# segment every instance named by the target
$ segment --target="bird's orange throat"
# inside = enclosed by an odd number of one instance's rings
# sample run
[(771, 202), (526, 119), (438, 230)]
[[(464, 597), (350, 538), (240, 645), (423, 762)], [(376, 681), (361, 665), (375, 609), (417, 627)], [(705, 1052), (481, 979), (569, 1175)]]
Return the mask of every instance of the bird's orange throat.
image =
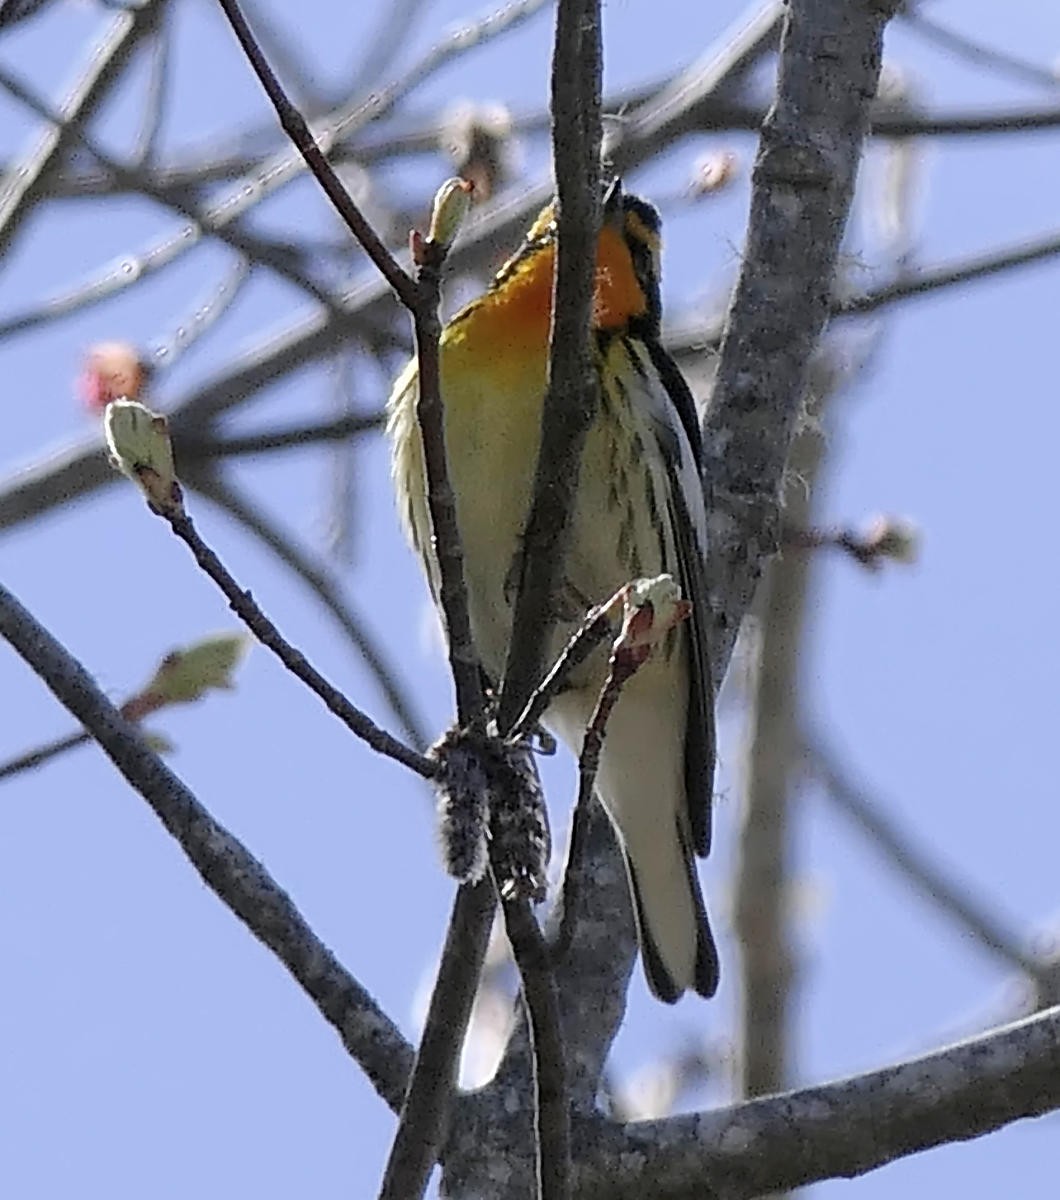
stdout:
[[(491, 346), (498, 355), (530, 351), (547, 346), (551, 316), (553, 281), (556, 248), (553, 242), (514, 259), (500, 274), (487, 293), (455, 317), (446, 331), (446, 340), (457, 344), (465, 340), (479, 344), (480, 340)], [(620, 233), (606, 225), (600, 233), (597, 245), (593, 327), (599, 329), (623, 328), (634, 318), (646, 313), (647, 303), (635, 272), (628, 247)]]

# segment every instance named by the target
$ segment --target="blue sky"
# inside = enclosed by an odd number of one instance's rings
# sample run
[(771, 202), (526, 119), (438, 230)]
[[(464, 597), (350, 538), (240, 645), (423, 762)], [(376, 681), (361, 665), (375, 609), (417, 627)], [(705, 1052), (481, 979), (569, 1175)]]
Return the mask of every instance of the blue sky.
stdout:
[[(1058, 906), (1054, 850), (1060, 831), (1052, 753), (1060, 656), (1054, 625), (1060, 591), (1052, 558), (1058, 418), (1053, 347), (1060, 266), (1055, 262), (886, 311), (877, 318), (874, 366), (835, 406), (828, 425), (830, 467), (818, 497), (820, 521), (853, 522), (878, 511), (906, 513), (924, 530), (922, 562), (873, 576), (830, 556), (815, 571), (803, 680), (806, 709), (897, 820), (1039, 947), (1052, 944)], [(0, 1079), (0, 1192), (27, 1200), (65, 1195), (278, 1197), (338, 1186), (351, 1195), (372, 1195), (394, 1120), (285, 972), (201, 884), (145, 806), (100, 754), (85, 748), (4, 787), (0, 809), (0, 954), (7, 965)], [(411, 1035), (414, 1001), (440, 945), (452, 888), (440, 872), (424, 790), (396, 767), (367, 753), (261, 650), (251, 652), (237, 691), (155, 721), (178, 746), (171, 763), (209, 808), (259, 855), (327, 942)], [(863, 839), (810, 790), (799, 800), (795, 924), (800, 958), (796, 1031), (797, 1082), (812, 1083), (919, 1053), (1015, 1013), (1019, 988), (1003, 968), (903, 884)], [(222, 600), (127, 486), (114, 486), (0, 539), (1, 577), (117, 697), (136, 689), (166, 649), (233, 625)], [(4, 342), (5, 418), (0, 474), (92, 431), (71, 390), (85, 346), (115, 336), (154, 346), (190, 318), (233, 260), (207, 244), (164, 273), (51, 328)], [(922, 149), (918, 260), (929, 264), (1055, 230), (1058, 132), (934, 141)], [(418, 573), (393, 520), (384, 447), (373, 441), (352, 457), (355, 532), (345, 591), (395, 663), (416, 681), (416, 706), (429, 730), (441, 731), (450, 713), (450, 693)], [(34, 216), (0, 271), (0, 313), (10, 313), (144, 246), (175, 222), (145, 201), (56, 203)], [(1057, 1121), (1048, 1118), (817, 1189), (827, 1199), (960, 1194), (967, 1200), (1046, 1191), (1060, 1163)], [(176, 103), (162, 145), (173, 148), (271, 115), (212, 2), (178, 5), (173, 58)], [(269, 556), (200, 500), (192, 505), (202, 531), (295, 643), (381, 721), (390, 719), (377, 688), (317, 605)], [(605, 7), (606, 79), (611, 90), (657, 78), (699, 55), (739, 12), (734, 3), (617, 0)], [(712, 304), (734, 276), (747, 205), (745, 179), (709, 202), (666, 212), (665, 303), (670, 314)], [(402, 109), (410, 120), (463, 98), (536, 109), (546, 99), (550, 28), (542, 16), (421, 87)], [(730, 1037), (737, 975), (733, 945), (725, 942), (720, 998), (666, 1008), (650, 1000), (637, 973), (614, 1064), (621, 1075), (690, 1040)], [(941, 109), (1056, 102), (1060, 96), (956, 62), (896, 25), (887, 50), (923, 103)], [(107, 18), (93, 4), (56, 0), (52, 12), (0, 38), (0, 62), (57, 96)], [(160, 379), (158, 403), (173, 403), (303, 306), (288, 284), (255, 279), (217, 332)], [(333, 470), (316, 451), (236, 464), (233, 476), (288, 527), (323, 548)], [(1060, 10), (1025, 0), (1004, 7), (971, 0), (934, 4), (926, 11), (988, 43), (1046, 64), (1060, 56)], [(283, 28), (326, 82), (348, 77), (383, 10), (304, 0)], [(10, 650), (0, 647), (0, 759), (70, 729), (70, 721)], [(742, 749), (740, 722), (725, 718), (719, 851), (702, 872), (714, 909), (726, 923)], [(233, 427), (259, 427), (333, 411), (335, 375), (318, 367), (269, 390)], [(673, 194), (699, 153), (732, 148), (747, 171), (752, 138), (691, 138), (626, 183), (647, 196)], [(262, 206), (253, 226), (275, 234), (296, 221), (334, 237), (337, 225), (305, 181)], [(428, 4), (398, 58), (408, 63), (475, 8), (451, 0)], [(382, 177), (406, 202), (425, 210), (446, 165), (426, 158)], [(140, 104), (128, 91), (105, 110), (102, 139), (119, 151), (135, 136)], [(11, 99), (0, 98), (0, 153), (23, 153), (34, 126)], [(569, 763), (547, 768), (556, 826), (562, 828), (572, 790)], [(353, 395), (366, 411), (381, 399), (380, 377), (362, 369)], [(523, 147), (531, 174), (546, 162), (540, 143)]]

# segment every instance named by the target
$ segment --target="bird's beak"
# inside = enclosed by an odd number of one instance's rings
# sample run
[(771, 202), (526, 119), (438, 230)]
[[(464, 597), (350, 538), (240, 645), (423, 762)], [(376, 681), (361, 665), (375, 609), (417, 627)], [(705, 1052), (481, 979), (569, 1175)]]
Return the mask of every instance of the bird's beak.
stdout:
[(623, 210), (623, 192), (621, 179), (616, 175), (607, 186), (603, 199), (602, 206), (603, 223), (606, 225), (620, 223), (622, 218)]

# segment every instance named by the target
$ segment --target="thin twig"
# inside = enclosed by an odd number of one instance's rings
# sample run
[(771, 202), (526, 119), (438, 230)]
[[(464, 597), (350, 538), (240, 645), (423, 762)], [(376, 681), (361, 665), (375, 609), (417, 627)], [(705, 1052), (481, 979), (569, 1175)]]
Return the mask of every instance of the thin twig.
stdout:
[(557, 249), (552, 301), (547, 390), (542, 411), (540, 441), (531, 503), (522, 542), (522, 567), (497, 718), (502, 735), (508, 731), (544, 675), (554, 591), (562, 574), (583, 446), (599, 404), (597, 376), (590, 343), (596, 241), (600, 225), (601, 72), (602, 68), (599, 0), (559, 0), (551, 79), (551, 110), (553, 114), (553, 168), (557, 194)]
[(1037, 264), (1060, 254), (1060, 235), (1052, 234), (1038, 239), (1026, 240), (1009, 247), (961, 258), (924, 269), (858, 295), (835, 298), (832, 307), (833, 314), (840, 317), (853, 316), (876, 311), (897, 301), (928, 294), (952, 286), (990, 277), (1013, 268)]
[(977, 901), (972, 891), (948, 874), (933, 857), (917, 846), (906, 832), (887, 813), (884, 806), (853, 778), (819, 735), (803, 733), (802, 746), (809, 775), (818, 781), (825, 796), (869, 836), (871, 842), (902, 875), (993, 954), (1040, 985), (1051, 985), (1053, 974), (1021, 945), (1021, 939), (1000, 921), (991, 908)]
[(162, 514), (178, 538), (188, 547), (199, 566), (224, 594), (230, 606), (260, 642), (274, 653), (288, 670), (304, 683), (347, 728), (374, 750), (406, 766), (425, 779), (433, 778), (436, 772), (434, 763), (375, 724), (309, 663), (305, 656), (286, 640), (249, 593), (242, 589), (215, 553), (202, 539), (189, 516), (179, 511)]
[(169, 370), (194, 346), (215, 327), (242, 293), (242, 289), (251, 277), (250, 261), (242, 256), (212, 289), (205, 299), (198, 302), (191, 317), (180, 322), (170, 336), (155, 344), (153, 357), (158, 370)]
[(465, 726), (476, 720), (482, 709), (481, 676), (472, 641), (453, 496), (446, 469), (438, 360), (440, 272), (448, 247), (428, 246), (416, 279), (403, 270), (367, 221), (316, 142), (305, 120), (291, 103), (271, 69), (234, 0), (219, 1), (245, 53), (277, 113), (282, 127), (299, 151), (335, 209), (413, 317), (419, 372), (419, 399), (417, 413), (423, 435), (429, 506), (441, 581), (440, 598), (447, 625), (450, 662), (457, 694), (458, 719)]
[[(297, 267), (295, 257), (290, 251), (255, 234), (231, 227), (231, 222), (215, 219), (212, 208), (203, 208), (188, 195), (153, 185), (142, 172), (124, 166), (105, 151), (82, 129), (77, 135), (79, 143), (99, 164), (116, 178), (123, 178), (141, 194), (172, 209), (192, 221), (199, 231), (211, 235), (248, 258), (265, 266), (297, 286), (330, 310), (338, 310), (340, 299)], [(61, 128), (61, 118), (47, 103), (7, 70), (0, 69), (0, 85), (56, 128)], [(40, 321), (53, 319), (61, 311), (68, 313), (70, 300), (59, 298), (48, 302), (40, 308), (10, 318), (0, 326), (0, 336), (13, 331), (24, 331)], [(122, 274), (129, 275), (127, 259), (122, 265)], [(81, 295), (96, 294), (82, 291)]]
[(900, 19), (928, 39), (979, 67), (986, 67), (1029, 83), (1055, 90), (1060, 87), (1060, 76), (1055, 69), (1029, 61), (999, 49), (996, 45), (981, 43), (958, 31), (951, 29), (925, 14), (920, 6), (905, 5)]
[(406, 737), (418, 751), (425, 749), (429, 739), (399, 681), (397, 674), (350, 605), (342, 596), (337, 581), (325, 568), (317, 564), (260, 509), (239, 492), (231, 482), (214, 473), (192, 476), (188, 482), (198, 492), (219, 507), (255, 536), (286, 566), (305, 583), (332, 615), (372, 675)]
[[(873, 137), (956, 137), (1014, 133), (1056, 128), (1060, 123), (1060, 109), (1055, 105), (1012, 108), (937, 110), (912, 110), (881, 102), (871, 111), (870, 130)], [(696, 113), (695, 128), (697, 132), (759, 131), (767, 114), (763, 107), (727, 97), (711, 95)]]
[(1054, 105), (1046, 108), (999, 108), (977, 111), (893, 113), (884, 110), (872, 119), (872, 136), (903, 137), (976, 136), (995, 134), (1007, 134), (1052, 129), (1060, 126), (1060, 108)]
[[(447, 247), (427, 242), (416, 280), (399, 266), (359, 210), (316, 143), (306, 123), (288, 99), (244, 21), (235, 0), (219, 0), (234, 31), (277, 112), (279, 120), (342, 218), (413, 317), (420, 370), (418, 416), (421, 424), (428, 489), (428, 501), (442, 583), (440, 597), (449, 635), (450, 664), (456, 689), (458, 717), (464, 728), (477, 723), (482, 715), (483, 693), (471, 636), (454, 503), (447, 472), (439, 388), (438, 353), (439, 320), (438, 311), (439, 275)], [(412, 1200), (421, 1195), (442, 1143), (456, 1077), (456, 1069), (492, 920), (493, 898), (488, 885), (465, 885), (458, 891), (439, 975), (431, 1000), (427, 1025), (432, 1037), (421, 1044), (380, 1195)]]
[(410, 311), (416, 311), (418, 296), (413, 279), (402, 269), (361, 212), (327, 160), (303, 117), (290, 102), (250, 30), (235, 0), (218, 0), (244, 52), (275, 109), (282, 128), (300, 153), (319, 184), (343, 220), (390, 286)]
[(380, 410), (369, 413), (352, 413), (327, 421), (289, 426), (242, 435), (215, 434), (196, 439), (190, 434), (174, 439), (179, 453), (191, 460), (202, 462), (225, 458), (258, 455), (317, 444), (346, 441), (360, 434), (382, 430), (386, 415)]
[(671, 577), (664, 576), (656, 580), (635, 580), (619, 590), (606, 607), (613, 612), (621, 608), (623, 618), (620, 632), (613, 644), (608, 661), (608, 670), (586, 727), (578, 765), (579, 781), (578, 806), (587, 804), (592, 794), (609, 719), (623, 689), (669, 631), (688, 618), (692, 612), (692, 603), (682, 597)]
[(46, 743), (0, 765), (0, 780), (9, 778), (42, 765), (69, 750), (85, 744), (92, 740), (92, 735), (84, 730)]
[(439, 310), (440, 270), (446, 251), (434, 255), (427, 246), (417, 276), (417, 302), (412, 311), (418, 369), (418, 396), (416, 413), (422, 439), (429, 515), (434, 542), (434, 555), (439, 575), (438, 598), (446, 624), (448, 655), (455, 688), (458, 721), (464, 729), (479, 723), (485, 713), (481, 669), (472, 634), (461, 542), (456, 513), (455, 496), (449, 479), (440, 375), (439, 341), (441, 330)]
[[(1060, 255), (1060, 234), (1054, 233), (1038, 239), (978, 255), (963, 257), (904, 274), (898, 279), (860, 293), (833, 296), (830, 312), (834, 318), (854, 317), (875, 312), (890, 305), (982, 279), (1014, 269), (1043, 263)], [(678, 359), (701, 356), (704, 352), (717, 349), (724, 331), (725, 319), (723, 314), (706, 322), (672, 326), (663, 338), (667, 351)]]
[[(559, 0), (552, 63), (553, 169), (557, 187), (557, 246), (548, 359), (548, 385), (544, 400), (533, 494), (522, 540), (522, 567), (497, 718), (500, 733), (507, 734), (545, 673), (545, 656), (551, 628), (552, 597), (562, 574), (584, 443), (600, 401), (591, 343), (591, 324), (597, 236), (600, 224), (600, 177), (602, 56), (599, 0)], [(566, 1084), (558, 1003), (553, 990), (539, 988), (532, 967), (524, 978), (524, 992), (531, 1007), (535, 1088), (535, 1146), (540, 1194), (563, 1198), (570, 1195), (570, 1103)], [(541, 1056), (552, 1051), (559, 1062), (545, 1062)], [(534, 918), (528, 912), (522, 926)]]
[(623, 688), (640, 664), (625, 657), (619, 658), (612, 654), (609, 664), (608, 672), (587, 725), (578, 763), (578, 778), (579, 782), (576, 806), (582, 811), (591, 801), (608, 721)]
[[(799, 760), (795, 733), (808, 580), (812, 561), (806, 555), (785, 555), (772, 561), (763, 581), (758, 608), (761, 617), (747, 722), (747, 739), (732, 907), (732, 928), (739, 955), (740, 985), (735, 1074), (738, 1097), (749, 1098), (781, 1091), (792, 1083), (792, 1039), (790, 1026), (798, 961), (790, 920), (792, 886), (793, 794)], [(820, 476), (826, 442), (816, 428), (806, 428), (796, 437), (790, 455), (784, 502), (785, 520), (807, 524), (815, 482)], [(824, 396), (829, 388), (819, 387), (824, 370), (816, 371), (811, 391)]]
[(552, 667), (538, 686), (532, 692), (523, 711), (515, 722), (509, 735), (512, 740), (522, 738), (532, 731), (573, 670), (588, 658), (593, 651), (613, 630), (610, 613), (613, 600), (592, 608), (572, 636)]
[(552, 970), (551, 956), (526, 898), (502, 900), (505, 928), (520, 976), (529, 1032), (535, 1101), (536, 1193), (538, 1200), (568, 1200), (572, 1196), (570, 1105), (558, 993)]
[(352, 1058), (360, 1065), (382, 1098), (396, 1111), (400, 1103), (412, 1063), (412, 1050), (395, 1025), (317, 937), (287, 895), (263, 867), (231, 833), (218, 823), (162, 760), (145, 743), (143, 737), (100, 690), (83, 666), (0, 584), (0, 632), (56, 696), (60, 703), (89, 731), (128, 782), (139, 792), (180, 846), (204, 882), (265, 946), (272, 950), (339, 1035)]
[(165, 0), (145, 0), (141, 5), (121, 11), (111, 18), (102, 36), (94, 46), (87, 65), (68, 97), (60, 106), (57, 123), (43, 134), (30, 154), (7, 175), (0, 193), (0, 256), (4, 255), (43, 188), (49, 173), (61, 155), (104, 101), (122, 75), (140, 41), (154, 31)]
[(165, 114), (170, 82), (170, 33), (166, 26), (167, 9), (163, 9), (153, 39), (149, 77), (143, 107), (141, 126), (131, 158), (136, 167), (142, 169), (150, 164), (155, 156)]
[[(455, 900), (425, 1026), (378, 1200), (417, 1200), (421, 1197), (444, 1140), (452, 1095), (456, 1087), (458, 1054), (467, 1028), (488, 943), (480, 934), (484, 927), (488, 933), (496, 903), (491, 882), (487, 879), (477, 884), (460, 887)], [(455, 1029), (457, 1054), (453, 1053)]]
[[(495, 896), (488, 880), (458, 888), (438, 976), (431, 997), (425, 1030), (379, 1194), (380, 1200), (419, 1200), (442, 1148), (456, 1084), (458, 1061), (470, 1018), (494, 913)], [(439, 274), (446, 250), (429, 242), (421, 246), (421, 264), (414, 291), (416, 303), (412, 309), (419, 371), (417, 413), (423, 447), (428, 507), (440, 580), (438, 598), (446, 625), (449, 661), (455, 687), (458, 722), (464, 730), (479, 728), (485, 715), (481, 676), (472, 636), (454, 495), (448, 477), (439, 369)]]

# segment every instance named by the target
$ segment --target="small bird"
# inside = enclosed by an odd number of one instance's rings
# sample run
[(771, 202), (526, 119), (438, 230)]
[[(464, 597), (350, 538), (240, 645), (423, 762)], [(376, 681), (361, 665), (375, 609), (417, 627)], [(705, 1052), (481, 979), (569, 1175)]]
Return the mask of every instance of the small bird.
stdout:
[[(709, 852), (715, 749), (713, 690), (708, 656), (704, 563), (706, 524), (701, 477), (701, 447), (695, 404), (687, 384), (660, 342), (661, 219), (654, 206), (623, 191), (617, 179), (607, 190), (597, 248), (591, 343), (599, 378), (599, 403), (583, 450), (567, 552), (545, 659), (550, 665), (587, 612), (633, 579), (669, 573), (692, 605), (692, 618), (671, 630), (653, 655), (626, 684), (608, 721), (596, 782), (597, 793), (612, 821), (624, 854), (647, 983), (657, 998), (672, 1004), (688, 989), (709, 998), (717, 989), (719, 966), (693, 859)], [(506, 659), (521, 566), (521, 540), (531, 500), (545, 393), (557, 228), (553, 204), (536, 218), (518, 251), (500, 269), (486, 291), (447, 322), (440, 339), (440, 374), (449, 478), (454, 492), (474, 643), (490, 681), (499, 684)], [(395, 382), (387, 409), (393, 472), (401, 518), (437, 601), (438, 583), (427, 503), (422, 443), (417, 419), (418, 375), (413, 360)], [(543, 720), (577, 755), (606, 675), (608, 653), (602, 648), (572, 672)]]

